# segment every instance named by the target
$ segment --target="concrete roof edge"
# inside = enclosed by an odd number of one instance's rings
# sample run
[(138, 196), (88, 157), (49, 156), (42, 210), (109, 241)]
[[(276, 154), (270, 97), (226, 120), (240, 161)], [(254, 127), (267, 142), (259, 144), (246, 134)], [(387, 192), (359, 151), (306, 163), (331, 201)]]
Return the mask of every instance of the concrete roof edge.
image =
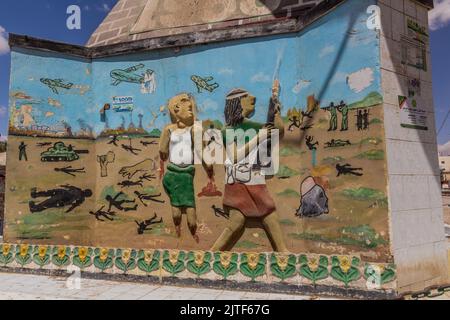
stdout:
[[(236, 27), (202, 31), (183, 34), (138, 40), (96, 47), (88, 47), (40, 39), (24, 35), (13, 34), (9, 34), (9, 43), (11, 48), (24, 48), (42, 51), (66, 54), (87, 59), (101, 58), (169, 48), (191, 46), (212, 43), (222, 42), (266, 36), (299, 32), (347, 0), (325, 0), (301, 16), (295, 19), (282, 19), (261, 23), (245, 25)], [(433, 0), (415, 0), (431, 8), (433, 5)]]

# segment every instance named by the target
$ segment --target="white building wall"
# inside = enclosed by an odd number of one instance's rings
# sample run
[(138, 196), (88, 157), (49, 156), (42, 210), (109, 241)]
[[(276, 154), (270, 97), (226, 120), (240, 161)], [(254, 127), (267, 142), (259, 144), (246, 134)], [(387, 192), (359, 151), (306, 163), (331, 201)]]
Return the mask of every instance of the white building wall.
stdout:
[[(445, 238), (440, 179), (432, 89), (431, 62), (429, 44), (427, 48), (427, 72), (402, 64), (401, 36), (407, 34), (407, 16), (428, 27), (428, 9), (422, 5), (410, 0), (379, 0), (382, 26), (381, 37), (381, 71), (384, 100), (385, 126), (391, 234), (391, 251), (398, 269), (398, 292), (417, 291), (433, 285), (443, 284), (448, 281), (448, 267), (447, 242)], [(421, 96), (427, 110), (429, 131), (401, 128), (398, 95), (408, 96), (407, 78), (419, 79), (421, 84)]]
[(443, 156), (439, 157), (439, 162), (440, 168), (444, 170), (445, 172), (450, 173), (450, 156)]

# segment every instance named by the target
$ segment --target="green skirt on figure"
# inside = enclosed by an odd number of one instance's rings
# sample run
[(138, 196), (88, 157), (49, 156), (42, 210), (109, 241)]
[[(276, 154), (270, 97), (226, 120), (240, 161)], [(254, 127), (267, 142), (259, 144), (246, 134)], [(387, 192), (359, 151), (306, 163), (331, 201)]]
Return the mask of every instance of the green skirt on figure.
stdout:
[(163, 179), (163, 184), (165, 191), (169, 197), (172, 207), (180, 207), (195, 208), (194, 178), (195, 172), (195, 166), (191, 165), (187, 167), (180, 167), (174, 164), (170, 163), (167, 167), (167, 171)]

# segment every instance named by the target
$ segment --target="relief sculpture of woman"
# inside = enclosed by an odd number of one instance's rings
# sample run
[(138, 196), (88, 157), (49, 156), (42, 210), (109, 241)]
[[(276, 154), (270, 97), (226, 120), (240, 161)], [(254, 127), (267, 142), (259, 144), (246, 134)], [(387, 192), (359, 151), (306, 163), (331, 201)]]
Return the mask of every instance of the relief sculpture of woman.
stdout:
[[(224, 210), (230, 217), (227, 225), (213, 246), (211, 251), (224, 251), (231, 250), (244, 231), (247, 220), (256, 220), (261, 222), (275, 251), (282, 252), (288, 252), (283, 236), (275, 203), (266, 185), (266, 177), (258, 161), (251, 161), (258, 158), (258, 149), (261, 145), (262, 140), (270, 140), (272, 131), (277, 128), (280, 138), (284, 135), (284, 125), (281, 115), (281, 105), (279, 101), (279, 82), (276, 80), (273, 86), (270, 112), (273, 123), (263, 124), (249, 120), (255, 112), (256, 98), (244, 89), (233, 89), (226, 97), (225, 115), (226, 127), (223, 132), (224, 144), (226, 148), (227, 158), (225, 166), (226, 174), (225, 189), (223, 201)], [(230, 129), (235, 131), (240, 129), (246, 132), (252, 132), (256, 134), (249, 134), (243, 143), (237, 143), (235, 139), (227, 139), (227, 133)], [(237, 150), (241, 146), (246, 150)]]

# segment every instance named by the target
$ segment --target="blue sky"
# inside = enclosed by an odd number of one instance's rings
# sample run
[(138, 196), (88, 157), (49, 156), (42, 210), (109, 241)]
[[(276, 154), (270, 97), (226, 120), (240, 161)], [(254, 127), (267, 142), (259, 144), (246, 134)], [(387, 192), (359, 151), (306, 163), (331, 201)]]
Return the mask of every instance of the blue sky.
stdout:
[[(0, 31), (2, 27), (8, 32), (27, 35), (75, 44), (85, 44), (90, 35), (104, 18), (117, 1), (117, 0), (35, 0), (2, 0), (0, 6)], [(450, 24), (445, 25), (447, 21), (441, 21), (437, 30), (432, 31), (431, 36), (434, 90), (437, 124), (439, 128), (450, 106), (450, 60)], [(4, 110), (8, 105), (10, 54), (0, 54), (0, 133), (4, 136), (7, 132), (7, 115)], [(72, 4), (78, 4), (82, 9), (82, 30), (67, 30), (66, 25), (66, 7)], [(437, 142), (443, 144), (450, 140), (450, 120), (442, 130)]]
[[(2, 0), (0, 4), (0, 26), (8, 32), (69, 43), (84, 45), (95, 30), (111, 9), (117, 2), (117, 0)], [(7, 135), (7, 114), (3, 109), (8, 106), (9, 78), (10, 60), (11, 58), (9, 54), (0, 54), (0, 132), (2, 136)], [(82, 19), (81, 30), (68, 30), (66, 26), (66, 22), (68, 15), (66, 13), (67, 7), (73, 4), (79, 5), (82, 10)]]

